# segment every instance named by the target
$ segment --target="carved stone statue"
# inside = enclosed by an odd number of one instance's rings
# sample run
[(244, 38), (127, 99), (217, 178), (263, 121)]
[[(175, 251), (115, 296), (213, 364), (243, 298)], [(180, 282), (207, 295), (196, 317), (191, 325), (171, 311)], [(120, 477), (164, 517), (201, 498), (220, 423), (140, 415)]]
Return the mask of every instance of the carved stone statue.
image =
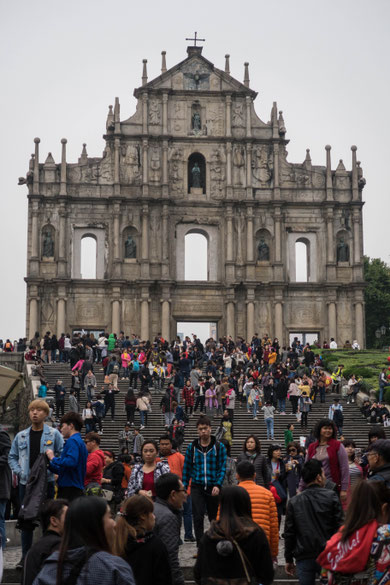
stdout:
[(136, 243), (130, 234), (125, 242), (125, 258), (136, 258)]
[(341, 238), (337, 246), (337, 261), (340, 262), (349, 262), (349, 246), (346, 242), (345, 244), (344, 238)]
[(159, 105), (157, 101), (152, 101), (150, 105), (149, 114), (149, 122), (152, 124), (159, 124), (160, 122), (160, 118), (161, 118)]
[(54, 257), (54, 242), (52, 238), (52, 235), (50, 230), (48, 230), (44, 232), (43, 236), (43, 251), (42, 253), (43, 257), (47, 257), (50, 258)]
[(191, 170), (192, 181), (192, 185), (191, 186), (195, 188), (201, 188), (201, 171), (199, 166), (197, 162), (195, 162)]
[(192, 128), (196, 131), (200, 131), (201, 129), (201, 118), (199, 113), (197, 112), (195, 112), (192, 117)]
[(270, 259), (270, 254), (269, 247), (265, 241), (264, 238), (261, 238), (258, 245), (258, 260), (261, 261), (269, 261)]
[(234, 177), (234, 183), (237, 185), (245, 185), (245, 149), (241, 146), (235, 146), (233, 153)]

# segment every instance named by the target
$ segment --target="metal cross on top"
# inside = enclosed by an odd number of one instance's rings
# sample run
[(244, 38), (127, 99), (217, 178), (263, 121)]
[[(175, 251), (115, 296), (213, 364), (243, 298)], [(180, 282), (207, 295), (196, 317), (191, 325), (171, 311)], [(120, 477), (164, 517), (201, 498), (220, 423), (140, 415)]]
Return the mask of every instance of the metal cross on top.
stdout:
[(203, 39), (197, 38), (197, 33), (195, 30), (194, 37), (195, 38), (187, 38), (184, 40), (190, 41), (194, 41), (194, 45), (196, 48), (197, 44), (197, 40), (199, 42), (205, 42), (206, 39)]

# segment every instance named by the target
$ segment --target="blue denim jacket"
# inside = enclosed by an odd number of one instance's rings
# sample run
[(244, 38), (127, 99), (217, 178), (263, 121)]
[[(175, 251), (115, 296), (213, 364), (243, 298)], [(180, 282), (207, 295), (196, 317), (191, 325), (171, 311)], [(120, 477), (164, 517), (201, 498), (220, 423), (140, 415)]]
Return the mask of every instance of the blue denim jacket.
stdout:
[[(27, 483), (29, 474), (30, 442), (29, 438), (31, 427), (17, 433), (12, 443), (8, 458), (9, 465), (12, 471), (19, 476), (19, 482), (24, 485)], [(59, 456), (62, 451), (64, 442), (61, 433), (56, 429), (45, 424), (44, 425), (39, 452), (44, 453), (48, 448), (54, 451), (55, 456)], [(48, 481), (54, 482), (54, 474), (48, 470)]]

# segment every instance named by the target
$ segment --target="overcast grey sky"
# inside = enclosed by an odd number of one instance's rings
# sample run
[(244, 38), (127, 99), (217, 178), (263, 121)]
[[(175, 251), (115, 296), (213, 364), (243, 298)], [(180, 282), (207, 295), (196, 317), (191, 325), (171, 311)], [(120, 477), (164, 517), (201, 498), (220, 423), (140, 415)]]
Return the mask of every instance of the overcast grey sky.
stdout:
[(25, 301), (27, 188), (17, 186), (18, 177), (26, 174), (35, 136), (41, 137), (40, 158), (42, 162), (50, 150), (58, 163), (60, 159), (60, 139), (66, 136), (68, 161), (77, 161), (84, 141), (90, 156), (102, 156), (107, 109), (117, 95), (120, 99), (122, 120), (129, 117), (136, 109), (132, 90), (141, 84), (142, 59), (147, 57), (149, 80), (160, 74), (161, 50), (166, 50), (168, 68), (186, 57), (186, 38), (196, 30), (205, 39), (203, 55), (223, 70), (225, 53), (231, 54), (231, 75), (243, 80), (243, 61), (250, 62), (250, 86), (259, 93), (255, 105), (258, 115), (268, 122), (273, 100), (283, 110), (287, 131), (289, 158), (290, 162), (303, 162), (306, 148), (310, 148), (313, 164), (325, 164), (325, 144), (332, 144), (332, 167), (336, 167), (340, 157), (351, 168), (351, 145), (356, 143), (367, 183), (364, 193), (365, 253), (389, 262), (389, 218), (390, 206), (388, 172), (389, 96), (389, 33), (390, 2), (386, 0), (257, 0), (240, 3), (229, 0), (186, 2), (176, 0), (137, 2), (113, 0), (109, 3), (98, 0), (35, 0), (2, 2), (0, 30), (1, 111), (2, 115), (1, 166), (1, 211), (0, 215), (2, 283), (0, 310), (0, 338), (22, 336), (25, 331)]

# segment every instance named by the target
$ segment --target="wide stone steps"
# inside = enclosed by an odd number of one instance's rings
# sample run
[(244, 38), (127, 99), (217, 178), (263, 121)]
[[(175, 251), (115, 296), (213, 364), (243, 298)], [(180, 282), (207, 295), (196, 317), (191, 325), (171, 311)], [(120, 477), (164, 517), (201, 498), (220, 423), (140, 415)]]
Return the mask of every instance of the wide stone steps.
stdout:
[[(247, 414), (245, 404), (239, 404), (236, 400), (236, 406), (234, 414), (234, 436), (232, 450), (232, 455), (237, 456), (242, 450), (245, 437), (252, 433), (258, 435), (262, 444), (262, 450), (265, 455), (268, 446), (273, 442), (284, 443), (284, 430), (289, 422), (295, 424), (294, 439), (298, 441), (300, 436), (306, 436), (320, 418), (327, 417), (329, 407), (332, 402), (332, 396), (328, 394), (326, 398), (326, 403), (322, 404), (317, 400), (308, 416), (308, 430), (301, 430), (300, 425), (291, 411), (291, 405), (287, 400), (287, 415), (276, 414), (274, 421), (274, 441), (267, 441), (266, 436), (266, 428), (262, 412), (258, 412), (258, 420), (253, 420), (252, 416)], [(115, 421), (111, 421), (111, 414), (104, 420), (101, 447), (118, 451), (118, 432), (123, 428), (126, 421), (126, 414), (124, 404), (124, 398), (128, 388), (128, 380), (119, 380), (118, 386), (120, 393), (115, 396), (116, 406)], [(349, 438), (355, 440), (358, 447), (364, 449), (367, 445), (367, 437), (370, 426), (362, 416), (356, 404), (347, 405), (343, 400), (344, 414), (344, 425), (343, 432), (344, 438)], [(148, 414), (148, 425), (142, 432), (144, 438), (152, 438), (157, 439), (165, 432), (164, 419), (159, 407), (160, 402), (163, 395), (152, 390), (152, 413)], [(49, 386), (48, 396), (54, 396), (53, 389), (57, 379), (61, 379), (67, 390), (65, 406), (67, 410), (69, 392), (71, 385), (71, 376), (69, 364), (58, 364), (44, 365), (45, 375)], [(184, 450), (187, 443), (196, 436), (196, 421), (200, 412), (196, 412), (186, 424)], [(103, 370), (100, 364), (94, 364), (94, 372), (99, 390), (104, 386)], [(217, 428), (221, 419), (212, 418), (213, 433)], [(81, 401), (80, 410), (84, 407), (86, 398), (85, 393), (81, 390)], [(135, 413), (135, 424), (140, 425), (139, 412)], [(390, 429), (386, 429), (387, 435), (390, 438)]]

